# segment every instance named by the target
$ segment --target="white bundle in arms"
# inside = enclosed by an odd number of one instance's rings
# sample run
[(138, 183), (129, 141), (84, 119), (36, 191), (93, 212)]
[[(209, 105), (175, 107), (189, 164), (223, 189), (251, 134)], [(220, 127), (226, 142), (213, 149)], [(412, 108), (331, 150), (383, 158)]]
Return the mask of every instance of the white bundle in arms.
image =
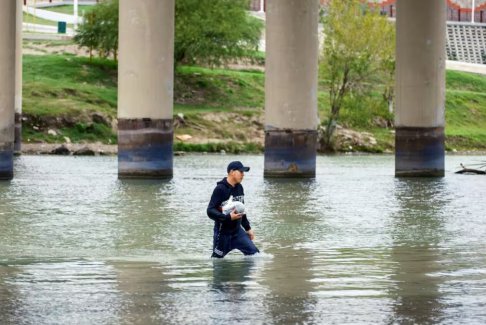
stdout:
[(240, 214), (245, 212), (245, 207), (243, 203), (238, 201), (233, 201), (233, 197), (231, 195), (229, 199), (222, 208), (224, 214), (229, 214), (234, 210), (235, 210)]

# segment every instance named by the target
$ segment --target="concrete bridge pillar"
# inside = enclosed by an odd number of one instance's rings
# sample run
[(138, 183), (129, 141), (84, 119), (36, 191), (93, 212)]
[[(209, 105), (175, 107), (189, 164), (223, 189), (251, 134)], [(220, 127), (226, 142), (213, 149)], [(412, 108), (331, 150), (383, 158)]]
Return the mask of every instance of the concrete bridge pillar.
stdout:
[(397, 93), (395, 122), (396, 128), (396, 147), (395, 176), (444, 176), (444, 168), (445, 82), (446, 3), (442, 0), (398, 0), (397, 9), (396, 89)]
[(15, 126), (14, 153), (19, 154), (21, 150), (21, 144), (22, 140), (21, 133), (22, 128), (21, 124), (22, 116), (22, 60), (22, 24), (23, 20), (22, 1), (16, 1), (16, 50), (15, 73)]
[(16, 42), (16, 0), (7, 0), (1, 2), (0, 7), (0, 180), (8, 180), (13, 178), (13, 158), (14, 136), (15, 93), (15, 64)]
[(174, 0), (120, 0), (119, 23), (119, 40), (118, 97), (118, 171), (119, 178), (162, 178), (171, 177), (173, 173), (173, 83), (174, 13), (175, 7)]
[(318, 62), (318, 20), (319, 4), (318, 0), (268, 0), (266, 8), (266, 66), (265, 89), (265, 136), (264, 177), (314, 177), (316, 168), (317, 118), (317, 84)]

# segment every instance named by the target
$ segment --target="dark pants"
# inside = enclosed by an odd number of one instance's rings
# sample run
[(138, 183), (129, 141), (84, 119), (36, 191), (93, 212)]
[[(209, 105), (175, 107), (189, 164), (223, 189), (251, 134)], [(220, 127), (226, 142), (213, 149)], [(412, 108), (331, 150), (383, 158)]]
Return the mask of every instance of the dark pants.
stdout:
[(237, 232), (228, 234), (220, 233), (217, 228), (214, 231), (213, 249), (213, 253), (211, 257), (218, 258), (223, 258), (227, 254), (234, 249), (238, 249), (245, 255), (252, 255), (258, 253), (259, 251), (252, 241), (250, 239), (247, 233), (241, 228)]

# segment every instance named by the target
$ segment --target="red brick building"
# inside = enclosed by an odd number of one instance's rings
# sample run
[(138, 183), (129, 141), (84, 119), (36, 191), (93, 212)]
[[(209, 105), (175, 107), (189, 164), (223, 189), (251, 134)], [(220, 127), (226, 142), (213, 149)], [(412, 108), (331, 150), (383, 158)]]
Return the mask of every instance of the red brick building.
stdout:
[[(447, 17), (448, 21), (458, 21), (471, 22), (472, 16), (472, 0), (443, 0), (447, 2)], [(371, 6), (380, 7), (380, 11), (385, 15), (392, 17), (396, 16), (396, 0), (384, 0), (382, 1), (374, 1), (374, 3), (370, 3)], [(485, 23), (486, 21), (486, 1), (482, 0), (475, 0), (474, 17), (474, 22)]]
[[(472, 11), (472, 0), (443, 0), (447, 2), (447, 19), (450, 21), (458, 21), (471, 22)], [(396, 17), (396, 0), (368, 0), (370, 6), (378, 8), (382, 14), (391, 17)], [(480, 23), (486, 23), (486, 0), (475, 0), (474, 17), (474, 21)], [(254, 11), (265, 11), (265, 4), (267, 0), (251, 0), (250, 9)], [(325, 6), (330, 0), (320, 0), (321, 6)]]

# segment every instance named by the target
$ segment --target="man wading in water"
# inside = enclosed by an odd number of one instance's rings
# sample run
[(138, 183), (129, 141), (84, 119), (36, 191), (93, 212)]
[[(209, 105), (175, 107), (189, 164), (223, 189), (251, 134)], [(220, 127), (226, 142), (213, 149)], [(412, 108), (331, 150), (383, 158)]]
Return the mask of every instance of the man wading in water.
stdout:
[(232, 250), (237, 249), (246, 255), (252, 255), (259, 252), (253, 242), (254, 234), (246, 215), (238, 212), (236, 208), (229, 211), (223, 211), (223, 207), (230, 201), (236, 201), (244, 204), (244, 192), (241, 183), (244, 176), (244, 172), (248, 172), (250, 168), (245, 166), (239, 161), (233, 161), (227, 167), (227, 171), (228, 175), (219, 182), (214, 190), (207, 208), (207, 213), (210, 218), (215, 221), (214, 229), (213, 248), (213, 252), (211, 257), (222, 258)]

